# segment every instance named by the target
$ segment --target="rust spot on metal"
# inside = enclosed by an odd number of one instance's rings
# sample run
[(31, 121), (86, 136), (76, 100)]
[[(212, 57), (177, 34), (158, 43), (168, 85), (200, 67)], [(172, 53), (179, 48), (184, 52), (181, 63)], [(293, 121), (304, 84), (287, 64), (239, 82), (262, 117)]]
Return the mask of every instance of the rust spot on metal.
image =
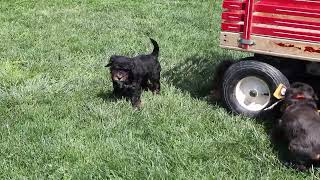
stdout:
[(279, 43), (275, 43), (278, 45), (282, 47), (296, 47), (292, 44), (289, 44)]
[(284, 47), (292, 47), (296, 48), (300, 50), (303, 48), (300, 47), (296, 47), (295, 45), (291, 44), (277, 43), (275, 43), (279, 46)]
[(307, 52), (305, 51), (310, 52), (312, 53), (313, 52), (320, 53), (320, 49), (315, 49), (312, 47), (305, 47), (305, 50), (303, 51)]

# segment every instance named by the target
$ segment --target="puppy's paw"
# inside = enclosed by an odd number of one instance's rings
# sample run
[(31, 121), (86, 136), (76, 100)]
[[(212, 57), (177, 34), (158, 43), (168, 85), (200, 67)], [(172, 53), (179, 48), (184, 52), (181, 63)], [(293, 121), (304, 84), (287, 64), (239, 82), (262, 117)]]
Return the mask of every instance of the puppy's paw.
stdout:
[(136, 110), (140, 110), (142, 108), (143, 104), (141, 101), (141, 100), (133, 104), (133, 108)]
[(119, 92), (115, 91), (117, 92), (113, 92), (112, 94), (112, 98), (115, 99), (121, 99), (126, 97), (123, 93)]
[(295, 165), (294, 164), (294, 168), (299, 171), (307, 171), (308, 169), (305, 165), (299, 164)]

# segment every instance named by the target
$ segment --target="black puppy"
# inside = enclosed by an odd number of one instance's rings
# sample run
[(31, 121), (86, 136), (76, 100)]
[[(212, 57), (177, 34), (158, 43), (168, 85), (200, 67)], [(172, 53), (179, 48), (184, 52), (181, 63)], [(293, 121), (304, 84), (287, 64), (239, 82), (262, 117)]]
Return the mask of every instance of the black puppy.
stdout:
[(143, 89), (146, 90), (150, 89), (153, 93), (160, 94), (160, 74), (161, 68), (160, 64), (158, 60), (159, 52), (159, 48), (158, 43), (154, 40), (150, 38), (154, 48), (152, 53), (148, 55), (140, 55), (132, 58), (123, 56), (119, 56), (115, 55), (110, 58), (110, 62), (104, 67), (110, 67), (111, 75), (113, 83), (113, 93), (117, 96), (129, 97), (133, 106), (139, 108), (141, 105), (141, 101), (140, 97)]
[(312, 87), (304, 83), (297, 82), (292, 84), (291, 86), (286, 92), (283, 106), (284, 108), (282, 117), (279, 119), (277, 128), (281, 133), (288, 144), (289, 157), (298, 169), (303, 170), (313, 164), (318, 164), (320, 161), (320, 117), (317, 111), (317, 106), (316, 102), (318, 99)]

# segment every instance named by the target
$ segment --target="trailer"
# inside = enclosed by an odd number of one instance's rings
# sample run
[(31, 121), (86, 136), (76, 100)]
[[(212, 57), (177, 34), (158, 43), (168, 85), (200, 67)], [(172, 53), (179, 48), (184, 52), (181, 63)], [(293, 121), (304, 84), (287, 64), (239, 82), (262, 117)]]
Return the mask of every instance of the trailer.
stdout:
[[(288, 74), (297, 73), (303, 73), (315, 75), (320, 75), (320, 0), (223, 0), (223, 8), (220, 41), (220, 46), (223, 48), (254, 53), (253, 57), (242, 60), (229, 67), (224, 76), (223, 81), (223, 95), (225, 103), (232, 112), (253, 117), (258, 116), (267, 107), (274, 103), (277, 99), (272, 95), (279, 85), (290, 86)], [(298, 68), (295, 67), (298, 63)]]

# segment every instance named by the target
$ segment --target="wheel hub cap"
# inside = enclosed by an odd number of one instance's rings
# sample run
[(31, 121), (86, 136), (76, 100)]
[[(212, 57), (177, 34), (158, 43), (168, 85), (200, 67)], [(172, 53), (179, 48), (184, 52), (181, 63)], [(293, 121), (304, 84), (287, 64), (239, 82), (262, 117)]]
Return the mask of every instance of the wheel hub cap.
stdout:
[(270, 101), (271, 97), (271, 95), (268, 84), (263, 80), (254, 76), (249, 76), (240, 80), (237, 84), (235, 90), (235, 95), (236, 99), (241, 106), (246, 109), (250, 111), (259, 111), (266, 107)]

